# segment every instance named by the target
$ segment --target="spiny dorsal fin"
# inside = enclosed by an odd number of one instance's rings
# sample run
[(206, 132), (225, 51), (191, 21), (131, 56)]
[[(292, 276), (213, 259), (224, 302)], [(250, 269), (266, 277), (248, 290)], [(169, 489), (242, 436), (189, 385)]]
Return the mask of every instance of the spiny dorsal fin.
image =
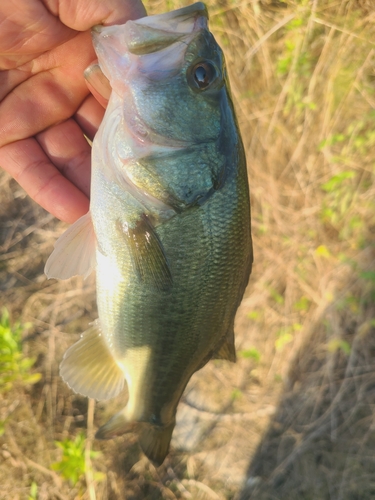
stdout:
[(60, 365), (60, 374), (63, 379), (73, 391), (82, 395), (99, 400), (106, 400), (115, 397), (122, 389), (124, 385), (124, 376), (122, 371), (116, 363), (107, 347), (100, 330), (98, 320), (92, 324), (92, 325), (82, 336), (82, 338), (67, 350)]
[(90, 274), (96, 263), (96, 239), (92, 223), (90, 211), (79, 219), (62, 234), (55, 243), (55, 247), (45, 266), (45, 273), (48, 278), (67, 279), (76, 275), (81, 275), (85, 278)]
[(159, 290), (168, 289), (172, 284), (172, 276), (163, 246), (153, 226), (144, 214), (137, 222), (134, 227), (118, 224), (120, 230), (124, 236), (131, 255), (134, 268), (140, 280), (145, 283), (155, 287)]

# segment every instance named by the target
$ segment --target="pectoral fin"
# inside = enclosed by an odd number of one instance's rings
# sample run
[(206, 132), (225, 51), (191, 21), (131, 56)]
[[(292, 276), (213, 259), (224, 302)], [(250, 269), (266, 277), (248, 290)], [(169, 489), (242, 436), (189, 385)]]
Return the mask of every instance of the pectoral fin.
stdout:
[(131, 255), (134, 268), (138, 276), (141, 281), (155, 287), (159, 290), (164, 290), (168, 288), (172, 285), (172, 275), (163, 246), (153, 226), (144, 214), (137, 222), (134, 227), (119, 224), (119, 228), (124, 236)]
[(236, 354), (234, 342), (234, 331), (231, 329), (225, 337), (223, 342), (215, 353), (213, 354), (212, 359), (222, 359), (227, 360), (232, 362), (236, 362)]
[(82, 336), (82, 338), (67, 350), (60, 365), (60, 374), (63, 379), (73, 391), (82, 395), (99, 400), (106, 400), (115, 397), (122, 389), (124, 385), (124, 376), (122, 371), (118, 366), (112, 356), (105, 342), (100, 330), (98, 320), (92, 324), (92, 325)]
[(67, 229), (57, 240), (53, 251), (46, 263), (44, 271), (48, 278), (67, 279), (76, 275), (81, 275), (85, 278), (90, 274), (95, 265), (96, 259), (95, 255), (96, 247), (96, 239), (92, 223), (90, 212), (88, 212)]

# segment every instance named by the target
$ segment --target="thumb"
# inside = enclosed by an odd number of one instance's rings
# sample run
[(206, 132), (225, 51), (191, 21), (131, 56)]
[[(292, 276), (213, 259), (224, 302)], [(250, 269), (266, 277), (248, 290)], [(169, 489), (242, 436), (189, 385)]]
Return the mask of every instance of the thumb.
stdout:
[(66, 26), (78, 31), (85, 31), (98, 24), (110, 25), (117, 24), (122, 24), (131, 19), (137, 19), (147, 15), (145, 8), (140, 0), (59, 0), (57, 4), (57, 12), (54, 12)]

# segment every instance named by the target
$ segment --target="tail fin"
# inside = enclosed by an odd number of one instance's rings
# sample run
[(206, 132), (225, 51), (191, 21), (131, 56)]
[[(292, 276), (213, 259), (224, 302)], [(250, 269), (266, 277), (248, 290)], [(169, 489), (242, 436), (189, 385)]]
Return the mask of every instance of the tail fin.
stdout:
[(161, 427), (149, 424), (145, 425), (140, 433), (139, 442), (142, 450), (149, 460), (151, 460), (155, 465), (160, 466), (168, 453), (172, 435), (175, 425), (175, 421), (166, 427)]

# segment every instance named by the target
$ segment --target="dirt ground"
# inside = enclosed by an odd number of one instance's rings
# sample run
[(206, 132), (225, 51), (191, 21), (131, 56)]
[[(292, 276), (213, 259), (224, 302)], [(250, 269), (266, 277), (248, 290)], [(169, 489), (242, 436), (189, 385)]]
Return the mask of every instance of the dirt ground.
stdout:
[[(96, 317), (94, 277), (59, 282), (45, 279), (43, 268), (54, 242), (66, 226), (38, 207), (6, 173), (0, 172), (0, 306), (8, 309), (12, 322), (30, 323), (23, 330), (22, 355), (36, 359), (29, 372), (42, 374), (34, 385), (19, 381), (9, 390), (0, 392), (0, 499), (116, 499), (349, 500), (375, 499), (375, 190), (374, 186), (375, 166), (375, 11), (371, 2), (346, 0), (244, 1), (208, 1), (212, 30), (225, 51), (234, 99), (246, 149), (252, 204), (252, 227), (255, 262), (250, 282), (236, 319), (237, 364), (214, 360), (192, 377), (181, 402), (170, 454), (163, 465), (156, 469), (142, 454), (132, 434), (105, 442), (93, 441), (94, 431), (125, 404), (126, 392), (109, 403), (95, 403), (71, 392), (57, 374), (62, 355)], [(63, 460), (62, 441), (72, 443), (81, 432), (86, 438), (80, 452), (83, 465), (76, 483), (53, 465)], [(185, 5), (178, 2), (148, 2), (150, 14)]]

